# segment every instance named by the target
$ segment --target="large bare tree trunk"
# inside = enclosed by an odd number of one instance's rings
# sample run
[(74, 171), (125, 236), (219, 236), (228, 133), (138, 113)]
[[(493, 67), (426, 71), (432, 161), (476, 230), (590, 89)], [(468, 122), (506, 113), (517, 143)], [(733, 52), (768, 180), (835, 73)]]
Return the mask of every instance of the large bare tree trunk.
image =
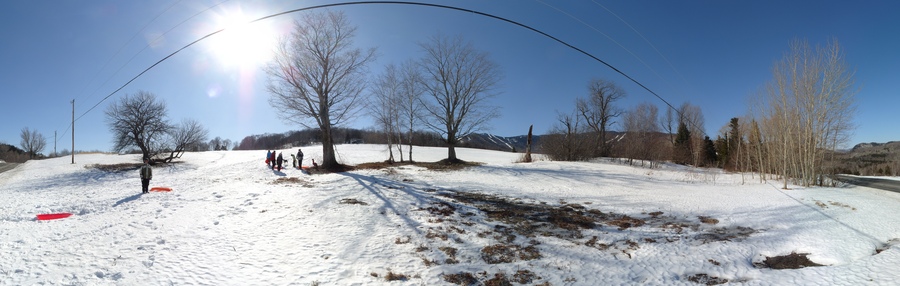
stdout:
[(292, 34), (281, 43), (271, 64), (265, 69), (270, 78), (267, 87), (271, 94), (270, 103), (282, 116), (283, 120), (297, 123), (308, 128), (318, 127), (322, 133), (323, 151), (322, 166), (326, 169), (336, 169), (340, 166), (335, 158), (332, 128), (354, 117), (360, 108), (360, 95), (366, 84), (365, 66), (375, 59), (374, 48), (367, 51), (352, 48), (352, 42), (356, 29), (342, 12), (329, 11), (325, 13), (315, 13), (305, 14), (300, 20), (295, 21)]
[(498, 66), (488, 58), (488, 54), (475, 50), (471, 43), (465, 42), (461, 37), (449, 38), (438, 35), (434, 37), (427, 43), (420, 44), (426, 55), (419, 61), (424, 73), (422, 81), (430, 100), (425, 106), (425, 113), (432, 119), (425, 124), (444, 135), (448, 149), (448, 162), (459, 162), (455, 151), (460, 139), (484, 127), (489, 120), (500, 116), (497, 107), (488, 105), (488, 99), (496, 95), (494, 89), (501, 76)]

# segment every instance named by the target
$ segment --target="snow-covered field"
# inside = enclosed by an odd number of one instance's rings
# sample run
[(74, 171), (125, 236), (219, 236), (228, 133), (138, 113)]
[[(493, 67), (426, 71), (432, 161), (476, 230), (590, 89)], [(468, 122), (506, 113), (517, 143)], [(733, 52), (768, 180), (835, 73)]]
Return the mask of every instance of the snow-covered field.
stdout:
[[(489, 284), (500, 280), (546, 285), (694, 285), (723, 282), (752, 285), (897, 285), (900, 276), (900, 194), (860, 187), (779, 189), (754, 177), (667, 165), (657, 169), (633, 167), (609, 161), (515, 163), (520, 154), (460, 148), (459, 158), (485, 164), (457, 171), (434, 171), (412, 166), (324, 175), (306, 175), (293, 169), (273, 173), (263, 164), (264, 152), (230, 151), (186, 153), (181, 164), (155, 168), (151, 186), (172, 187), (172, 192), (141, 195), (137, 170), (114, 172), (85, 167), (94, 164), (137, 163), (136, 155), (78, 155), (73, 166), (69, 157), (28, 162), (0, 175), (0, 285), (62, 284), (67, 285), (198, 285), (445, 285), (455, 280)], [(337, 145), (340, 161), (351, 164), (385, 160), (385, 146), (376, 145)], [(794, 253), (808, 253), (809, 260), (826, 266), (778, 270), (760, 266), (766, 258)], [(414, 148), (416, 161), (437, 161), (447, 155), (443, 148)], [(70, 218), (37, 222), (36, 213), (73, 212)], [(320, 147), (303, 148), (308, 158), (321, 158)]]

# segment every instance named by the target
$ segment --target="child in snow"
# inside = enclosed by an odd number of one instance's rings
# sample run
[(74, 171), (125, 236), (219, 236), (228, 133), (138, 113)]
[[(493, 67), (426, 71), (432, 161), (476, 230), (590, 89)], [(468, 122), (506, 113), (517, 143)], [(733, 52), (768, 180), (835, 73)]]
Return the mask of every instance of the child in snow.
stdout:
[(271, 162), (270, 169), (274, 169), (276, 165), (276, 155), (274, 150), (272, 150), (269, 156), (269, 161)]
[(291, 154), (292, 158), (292, 166), (293, 168), (297, 168), (297, 163), (296, 159), (297, 159), (295, 155), (293, 154)]
[(149, 164), (149, 160), (146, 158), (144, 158), (144, 164), (140, 169), (140, 174), (142, 185), (142, 193), (149, 193), (148, 189), (150, 180), (152, 179), (152, 169)]
[(267, 165), (267, 167), (271, 165), (270, 164), (271, 151), (267, 150), (267, 154), (265, 158), (265, 161)]
[(311, 158), (313, 168), (316, 170), (318, 170), (318, 165), (313, 158), (312, 160)]
[(278, 172), (282, 170), (282, 162), (284, 161), (283, 158), (282, 153), (278, 153), (276, 161), (277, 165)]

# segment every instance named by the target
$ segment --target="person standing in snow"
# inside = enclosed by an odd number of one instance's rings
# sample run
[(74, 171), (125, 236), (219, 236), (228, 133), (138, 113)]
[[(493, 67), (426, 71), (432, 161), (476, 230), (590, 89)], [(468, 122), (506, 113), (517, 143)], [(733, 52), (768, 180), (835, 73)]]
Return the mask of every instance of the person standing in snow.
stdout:
[(142, 186), (142, 193), (149, 193), (148, 189), (150, 180), (152, 179), (152, 169), (149, 164), (149, 159), (145, 158), (144, 159), (144, 164), (140, 169), (140, 174)]
[(276, 160), (276, 155), (274, 150), (272, 150), (269, 156), (269, 161), (271, 162), (270, 169), (274, 169), (276, 165), (275, 158)]
[(279, 152), (277, 156), (276, 163), (277, 161), (277, 167), (278, 171), (281, 171), (282, 169), (282, 162), (284, 161), (283, 158), (282, 153)]
[(296, 158), (297, 159), (295, 155), (293, 154), (291, 154), (292, 158), (292, 167), (296, 169), (297, 167), (297, 162)]
[(265, 161), (267, 165), (267, 167), (269, 167), (271, 163), (270, 164), (271, 160), (270, 162), (271, 155), (271, 151), (267, 150), (267, 153)]
[(303, 169), (302, 168), (302, 163), (304, 154), (303, 154), (302, 150), (298, 148), (297, 159), (298, 157), (298, 163), (297, 168)]

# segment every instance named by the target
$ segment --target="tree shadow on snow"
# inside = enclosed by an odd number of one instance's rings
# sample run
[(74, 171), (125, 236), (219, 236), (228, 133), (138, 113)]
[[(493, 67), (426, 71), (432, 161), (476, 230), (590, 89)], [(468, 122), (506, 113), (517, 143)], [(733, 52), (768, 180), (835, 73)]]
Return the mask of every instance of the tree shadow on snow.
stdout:
[(415, 198), (421, 204), (426, 204), (432, 202), (429, 197), (415, 191), (412, 186), (394, 181), (379, 179), (372, 176), (365, 176), (348, 172), (337, 173), (346, 176), (355, 180), (363, 187), (384, 203), (378, 209), (383, 214), (387, 208), (392, 211), (404, 220), (409, 228), (421, 235), (421, 230), (417, 227), (419, 223), (398, 210), (394, 204), (384, 193), (383, 188), (395, 190), (405, 193)]
[(143, 193), (139, 193), (122, 199), (116, 202), (113, 206), (114, 207), (116, 207), (122, 204), (129, 202), (134, 201), (138, 199), (143, 195), (145, 195)]

